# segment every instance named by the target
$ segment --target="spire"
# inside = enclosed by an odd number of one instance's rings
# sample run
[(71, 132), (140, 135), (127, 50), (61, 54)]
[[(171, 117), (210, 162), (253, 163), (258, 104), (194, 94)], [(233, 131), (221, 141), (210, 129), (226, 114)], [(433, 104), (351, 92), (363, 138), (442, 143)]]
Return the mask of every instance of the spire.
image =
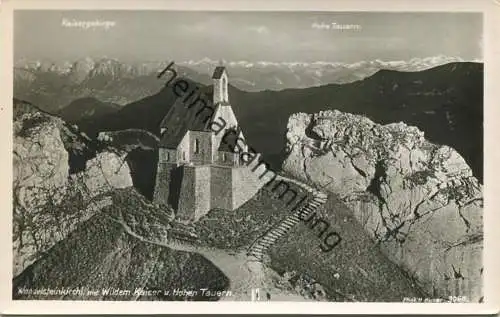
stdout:
[(224, 66), (223, 60), (219, 60), (219, 66), (216, 66), (212, 78), (214, 83), (213, 104), (217, 104), (221, 102), (226, 103), (228, 102), (228, 80), (226, 70)]

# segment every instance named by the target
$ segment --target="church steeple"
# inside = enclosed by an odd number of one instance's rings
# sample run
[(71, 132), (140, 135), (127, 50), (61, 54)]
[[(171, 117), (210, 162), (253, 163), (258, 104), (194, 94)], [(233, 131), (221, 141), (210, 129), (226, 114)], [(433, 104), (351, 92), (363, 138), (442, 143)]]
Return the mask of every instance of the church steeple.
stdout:
[(213, 104), (215, 105), (219, 103), (228, 103), (228, 78), (227, 73), (225, 68), (220, 61), (220, 65), (215, 68), (212, 78), (213, 78), (213, 87), (214, 85), (213, 94)]

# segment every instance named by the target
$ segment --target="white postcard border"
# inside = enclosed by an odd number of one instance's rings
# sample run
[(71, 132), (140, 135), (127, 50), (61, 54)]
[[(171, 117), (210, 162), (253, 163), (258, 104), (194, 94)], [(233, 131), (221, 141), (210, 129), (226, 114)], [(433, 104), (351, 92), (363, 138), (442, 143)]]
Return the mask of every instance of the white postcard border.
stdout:
[[(419, 0), (311, 0), (307, 1), (289, 0), (256, 0), (252, 1), (226, 0), (147, 0), (143, 1), (65, 0), (0, 0), (0, 14), (2, 50), (1, 61), (0, 130), (2, 136), (0, 162), (0, 192), (2, 196), (1, 230), (0, 259), (0, 312), (4, 314), (69, 314), (80, 313), (133, 314), (198, 313), (257, 313), (358, 314), (362, 313), (399, 314), (491, 314), (499, 311), (500, 299), (500, 257), (496, 251), (500, 242), (500, 207), (500, 187), (494, 176), (500, 174), (496, 163), (500, 161), (500, 88), (500, 0)], [(12, 294), (12, 111), (13, 89), (13, 11), (25, 9), (79, 9), (108, 10), (112, 9), (131, 10), (220, 10), (281, 11), (440, 11), (484, 12), (484, 40), (483, 55), (485, 75), (484, 138), (485, 157), (484, 172), (484, 234), (484, 282), (485, 304), (455, 304), (377, 303), (327, 303), (269, 302), (265, 303), (251, 302), (106, 302), (84, 301), (12, 301)]]

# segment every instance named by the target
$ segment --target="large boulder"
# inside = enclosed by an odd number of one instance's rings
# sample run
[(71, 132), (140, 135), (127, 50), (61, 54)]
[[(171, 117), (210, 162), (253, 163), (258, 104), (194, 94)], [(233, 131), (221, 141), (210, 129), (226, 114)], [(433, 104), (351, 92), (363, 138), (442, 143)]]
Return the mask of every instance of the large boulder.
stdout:
[(469, 301), (479, 301), (482, 296), (482, 252), (483, 230), (482, 210), (483, 206), (482, 187), (463, 158), (449, 146), (432, 144), (426, 140), (422, 131), (401, 122), (385, 125), (377, 124), (365, 117), (336, 111), (327, 111), (312, 115), (301, 113), (292, 115), (288, 123), (287, 140), (288, 155), (283, 165), (284, 171), (336, 194), (349, 206), (357, 219), (389, 258), (406, 270), (422, 289), (432, 297), (462, 296)]
[(85, 170), (76, 174), (71, 175), (71, 179), (78, 185), (84, 188), (83, 192), (88, 198), (92, 198), (113, 189), (119, 189), (133, 186), (132, 178), (129, 167), (125, 159), (125, 155), (106, 151), (106, 152), (97, 153), (96, 157), (87, 161)]

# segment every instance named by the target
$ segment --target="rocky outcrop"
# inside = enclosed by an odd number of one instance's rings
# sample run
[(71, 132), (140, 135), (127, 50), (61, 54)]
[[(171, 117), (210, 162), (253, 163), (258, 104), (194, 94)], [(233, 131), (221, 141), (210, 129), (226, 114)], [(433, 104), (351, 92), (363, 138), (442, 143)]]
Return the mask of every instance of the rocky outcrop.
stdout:
[(406, 270), (430, 297), (466, 296), (469, 301), (478, 301), (482, 296), (482, 242), (483, 238), (482, 207), (482, 187), (462, 157), (449, 146), (432, 144), (424, 138), (424, 133), (414, 127), (401, 123), (378, 125), (365, 117), (334, 111), (326, 111), (312, 115), (301, 113), (293, 115), (288, 122), (287, 147), (288, 154), (283, 166), (284, 171), (336, 194), (349, 206), (357, 219), (389, 258)]
[(14, 117), (13, 166), (13, 189), (14, 215), (13, 230), (14, 276), (18, 275), (22, 270), (32, 263), (57, 242), (66, 237), (81, 222), (88, 219), (95, 213), (111, 202), (107, 194), (113, 189), (133, 186), (130, 171), (124, 157), (109, 151), (97, 153), (95, 157), (86, 161), (84, 169), (76, 173), (71, 173), (70, 156), (76, 156), (83, 151), (87, 140), (80, 136), (74, 128), (68, 126), (60, 119), (42, 112), (28, 104), (15, 102)]
[(35, 209), (46, 204), (50, 198), (57, 205), (66, 192), (69, 174), (69, 156), (64, 146), (59, 128), (60, 123), (56, 118), (52, 119), (51, 117), (40, 112), (32, 112), (23, 115), (14, 121), (13, 159), (14, 199), (17, 207), (28, 210)]
[(124, 157), (111, 152), (104, 152), (96, 154), (96, 157), (87, 161), (85, 170), (79, 173), (72, 175), (71, 178), (76, 184), (85, 188), (84, 193), (88, 194), (88, 198), (92, 198), (108, 191), (111, 189), (124, 188), (133, 186), (130, 170)]

